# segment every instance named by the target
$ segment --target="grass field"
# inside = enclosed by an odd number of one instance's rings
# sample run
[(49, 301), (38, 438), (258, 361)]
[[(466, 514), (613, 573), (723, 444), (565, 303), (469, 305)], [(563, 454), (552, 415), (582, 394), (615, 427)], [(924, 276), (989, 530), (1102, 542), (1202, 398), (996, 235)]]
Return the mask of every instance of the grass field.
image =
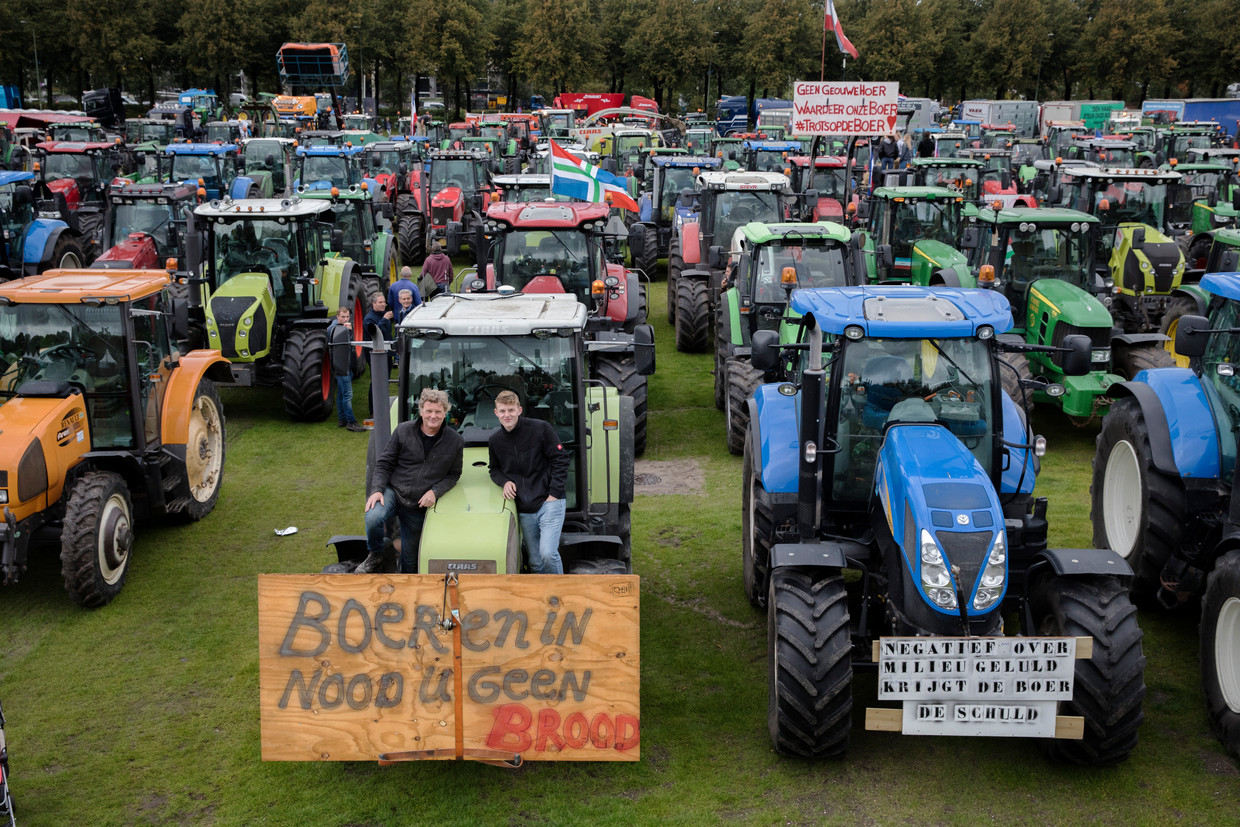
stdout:
[[(766, 734), (765, 618), (747, 606), (740, 580), (740, 460), (725, 452), (722, 415), (712, 405), (710, 356), (675, 354), (664, 312), (662, 282), (651, 290), (660, 369), (651, 379), (648, 459), (695, 461), (704, 479), (699, 494), (640, 496), (634, 508), (634, 569), (642, 578), (642, 761), (634, 764), (530, 764), (515, 772), (474, 764), (263, 763), (259, 751), (256, 575), (265, 572), (314, 572), (333, 559), (324, 542), (334, 533), (361, 533), (365, 436), (336, 429), (334, 421), (300, 426), (284, 421), (277, 392), (224, 391), (228, 451), (224, 488), (215, 512), (196, 526), (142, 526), (127, 586), (110, 606), (92, 611), (75, 608), (64, 593), (54, 553), (36, 555), (22, 582), (3, 591), (0, 606), (0, 700), (4, 704), (17, 815), (22, 825), (127, 825), (786, 824), (1236, 824), (1240, 773), (1208, 731), (1200, 696), (1195, 618), (1144, 614), (1147, 696), (1140, 744), (1129, 762), (1096, 771), (1050, 764), (1031, 740), (919, 738), (863, 731), (864, 707), (875, 704), (873, 678), (857, 680), (852, 748), (845, 760), (811, 763), (776, 756)], [(1051, 414), (1039, 414), (1037, 428), (1051, 440), (1039, 488), (1051, 498), (1052, 545), (1089, 545), (1088, 488), (1094, 434)], [(279, 538), (272, 531), (291, 525), (300, 532)]]

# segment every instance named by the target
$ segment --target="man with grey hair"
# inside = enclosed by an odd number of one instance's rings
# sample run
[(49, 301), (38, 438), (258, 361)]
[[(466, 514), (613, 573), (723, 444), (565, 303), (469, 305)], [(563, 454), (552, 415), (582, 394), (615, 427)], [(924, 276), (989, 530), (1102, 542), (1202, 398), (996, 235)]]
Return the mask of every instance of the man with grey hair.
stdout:
[(382, 572), (386, 521), (395, 513), (400, 525), (400, 553), (398, 571), (402, 573), (418, 573), (418, 547), (427, 510), (458, 483), (462, 472), (464, 440), (453, 428), (444, 423), (451, 405), (448, 395), (442, 390), (427, 388), (422, 391), (418, 401), (419, 417), (398, 425), (375, 462), (365, 514), (368, 557), (355, 569), (359, 573)]

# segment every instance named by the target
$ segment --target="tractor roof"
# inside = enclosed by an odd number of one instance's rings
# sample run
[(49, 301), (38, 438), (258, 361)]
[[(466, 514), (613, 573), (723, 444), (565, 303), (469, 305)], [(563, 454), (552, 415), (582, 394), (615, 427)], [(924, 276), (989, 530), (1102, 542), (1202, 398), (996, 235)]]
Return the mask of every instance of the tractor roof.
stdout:
[(160, 291), (172, 282), (164, 271), (144, 270), (109, 270), (93, 269), (65, 270), (53, 269), (39, 275), (27, 277), (0, 285), (0, 304), (75, 304), (94, 299), (104, 302), (113, 303), (141, 298)]
[(116, 179), (110, 186), (109, 199), (139, 199), (146, 200), (158, 198), (189, 199), (196, 194), (197, 188), (183, 182), (177, 183), (131, 183), (123, 179)]
[(35, 176), (33, 172), (13, 171), (0, 171), (0, 187), (11, 185), (33, 180)]
[(700, 174), (698, 180), (699, 190), (754, 191), (789, 191), (791, 187), (788, 177), (780, 173), (766, 172), (736, 172), (708, 171)]
[(802, 149), (799, 141), (767, 140), (746, 140), (745, 145), (746, 149), (752, 151), (781, 152), (798, 152)]
[(602, 223), (607, 221), (610, 210), (609, 205), (602, 203), (572, 202), (560, 202), (539, 204), (496, 202), (487, 209), (487, 220), (501, 222), (520, 228), (576, 228), (583, 223), (596, 221)]
[(61, 153), (90, 153), (114, 149), (116, 144), (108, 142), (53, 141), (38, 143), (36, 147), (48, 152)]
[(264, 137), (251, 137), (242, 140), (242, 145), (247, 146), (252, 143), (259, 142), (275, 142), (288, 145), (294, 145), (298, 142), (292, 138), (269, 136)]
[(165, 151), (169, 154), (196, 155), (212, 155), (223, 156), (236, 153), (238, 148), (235, 144), (205, 143), (175, 143), (167, 146)]
[(365, 147), (361, 146), (316, 145), (318, 146), (298, 146), (295, 153), (300, 156), (325, 157), (347, 157), (360, 154), (365, 151)]
[(1070, 224), (1075, 223), (1096, 224), (1101, 223), (1097, 217), (1083, 212), (1062, 208), (1045, 208), (1011, 207), (1000, 209), (997, 213), (988, 207), (978, 211), (978, 220), (985, 223), (1014, 224), (1033, 222), (1040, 225), (1053, 224)]
[(889, 200), (900, 199), (923, 199), (934, 200), (938, 199), (963, 201), (963, 197), (956, 191), (942, 187), (926, 186), (877, 187), (873, 193), (876, 198)]
[(869, 337), (919, 339), (975, 336), (981, 327), (988, 326), (996, 333), (1003, 333), (1012, 327), (1010, 305), (1000, 292), (990, 290), (902, 285), (882, 286), (871, 285), (859, 287), (800, 289), (792, 292), (790, 308), (803, 316), (813, 315), (824, 332), (840, 335), (849, 326), (860, 326)]
[(412, 143), (402, 140), (386, 140), (380, 141), (372, 142), (365, 147), (368, 152), (412, 152)]
[(1203, 276), (1200, 283), (1201, 287), (1212, 294), (1226, 298), (1236, 300), (1240, 299), (1240, 273), (1232, 272), (1228, 273), (1213, 273)]
[(331, 201), (315, 199), (305, 199), (294, 196), (286, 199), (247, 199), (235, 200), (227, 198), (200, 205), (194, 211), (197, 216), (209, 218), (251, 218), (256, 219), (278, 217), (314, 217), (331, 209)]
[(1135, 149), (1136, 145), (1133, 141), (1127, 139), (1114, 136), (1107, 136), (1100, 138), (1073, 138), (1072, 145), (1084, 148), (1110, 148)]
[(504, 294), (489, 293), (440, 295), (414, 308), (401, 322), (401, 329), (417, 335), (474, 336), (497, 336), (530, 335), (537, 331), (566, 331), (570, 333), (584, 330), (587, 316), (587, 309), (570, 294)]
[(845, 226), (831, 222), (821, 221), (813, 223), (774, 223), (750, 222), (741, 228), (748, 242), (756, 246), (778, 240), (794, 242), (798, 239), (828, 239), (847, 244), (850, 238), (850, 232)]
[(973, 157), (926, 157), (913, 159), (908, 163), (914, 167), (953, 167), (968, 166), (980, 168), (985, 166), (984, 160)]
[[(815, 168), (843, 168), (848, 164), (845, 158), (838, 156), (831, 156), (817, 156), (815, 159)], [(798, 167), (809, 167), (810, 156), (800, 155), (788, 157), (789, 162)]]
[(1081, 167), (1064, 168), (1060, 170), (1065, 174), (1084, 178), (1114, 180), (1148, 180), (1152, 183), (1167, 183), (1179, 181), (1181, 177), (1178, 173), (1167, 170), (1109, 167), (1085, 166)]
[(1185, 154), (1191, 157), (1200, 156), (1201, 160), (1205, 161), (1217, 159), (1228, 159), (1232, 160), (1240, 158), (1240, 149), (1229, 147), (1213, 147), (1209, 148), (1191, 148), (1187, 149)]
[(1181, 173), (1202, 171), (1225, 172), (1236, 171), (1235, 165), (1227, 162), (1224, 158), (1216, 161), (1204, 162), (1194, 162), (1168, 163), (1161, 166), (1160, 169), (1165, 170), (1173, 170)]
[(472, 150), (440, 150), (431, 150), (428, 156), (429, 160), (466, 160), (478, 162), (488, 160), (484, 153)]
[(656, 156), (650, 160), (653, 166), (667, 168), (701, 168), (716, 169), (722, 165), (721, 159), (711, 156), (673, 155), (667, 156)]
[(551, 176), (547, 174), (522, 173), (522, 174), (501, 175), (492, 177), (492, 183), (502, 188), (540, 187), (550, 187)]
[(964, 141), (970, 139), (967, 133), (958, 131), (944, 131), (933, 136), (934, 140), (938, 141), (949, 140), (960, 140)]

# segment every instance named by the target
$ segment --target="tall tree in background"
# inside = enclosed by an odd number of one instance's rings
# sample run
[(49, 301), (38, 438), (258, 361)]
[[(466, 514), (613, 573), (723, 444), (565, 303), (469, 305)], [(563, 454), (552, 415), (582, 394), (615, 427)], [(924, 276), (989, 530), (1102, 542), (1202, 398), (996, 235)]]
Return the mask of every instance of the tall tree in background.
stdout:
[(1178, 64), (1172, 50), (1178, 39), (1176, 32), (1167, 19), (1167, 8), (1163, 0), (1102, 0), (1094, 17), (1085, 25), (1079, 50), (1079, 59), (1085, 74), (1099, 90), (1117, 99), (1144, 99), (1149, 84), (1170, 76)]
[(680, 89), (685, 78), (697, 78), (707, 65), (712, 54), (711, 33), (702, 4), (688, 0), (660, 0), (655, 9), (635, 30), (626, 47), (629, 53), (636, 55), (636, 65), (650, 84), (653, 96), (662, 111), (667, 111), (672, 104), (668, 92)]
[(655, 0), (596, 0), (593, 4), (595, 24), (599, 39), (598, 46), (600, 79), (612, 93), (624, 93), (626, 81), (632, 78), (637, 56), (629, 52), (629, 43), (632, 33), (653, 10)]
[(528, 0), (526, 16), (514, 49), (514, 66), (536, 85), (547, 88), (555, 95), (570, 89), (578, 89), (587, 84), (601, 63), (600, 40), (588, 0)]
[(1041, 5), (1023, 0), (994, 0), (982, 19), (971, 41), (972, 67), (974, 78), (991, 97), (998, 99), (1009, 97), (1009, 92), (1017, 92), (1032, 97), (1037, 73), (1050, 51), (1052, 39), (1048, 37), (1046, 14)]
[(789, 92), (790, 83), (800, 78), (816, 77), (820, 61), (815, 58), (815, 46), (821, 46), (821, 13), (810, 6), (808, 0), (766, 0), (749, 16), (743, 37), (741, 50), (744, 55), (756, 89), (762, 89), (762, 97), (781, 97)]

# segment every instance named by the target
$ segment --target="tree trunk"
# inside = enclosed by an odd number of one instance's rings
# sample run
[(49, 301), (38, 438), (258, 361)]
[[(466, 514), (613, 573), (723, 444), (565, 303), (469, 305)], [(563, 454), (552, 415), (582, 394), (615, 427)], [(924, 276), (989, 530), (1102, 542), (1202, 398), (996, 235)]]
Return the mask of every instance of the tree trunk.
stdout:
[(756, 92), (756, 77), (751, 77), (748, 92), (746, 119), (746, 131), (751, 131), (752, 124), (750, 121), (750, 114), (753, 110)]
[(459, 121), (460, 113), (460, 101), (461, 79), (459, 73), (454, 76), (454, 119)]

